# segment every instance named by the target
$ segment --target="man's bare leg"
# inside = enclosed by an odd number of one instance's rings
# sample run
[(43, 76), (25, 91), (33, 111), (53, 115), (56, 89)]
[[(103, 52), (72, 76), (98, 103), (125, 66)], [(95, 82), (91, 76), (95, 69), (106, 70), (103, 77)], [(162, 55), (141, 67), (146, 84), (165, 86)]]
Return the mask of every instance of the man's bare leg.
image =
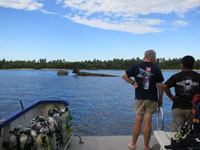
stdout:
[(150, 150), (153, 148), (149, 145), (150, 137), (151, 139), (152, 125), (151, 126), (152, 119), (152, 114), (150, 113), (145, 113), (144, 118), (144, 132), (143, 130), (144, 134), (143, 132), (144, 136), (144, 150)]
[(136, 115), (136, 120), (134, 125), (133, 128), (132, 138), (132, 142), (128, 144), (128, 146), (131, 150), (135, 150), (137, 140), (139, 135), (140, 135), (142, 124), (143, 119), (143, 115)]

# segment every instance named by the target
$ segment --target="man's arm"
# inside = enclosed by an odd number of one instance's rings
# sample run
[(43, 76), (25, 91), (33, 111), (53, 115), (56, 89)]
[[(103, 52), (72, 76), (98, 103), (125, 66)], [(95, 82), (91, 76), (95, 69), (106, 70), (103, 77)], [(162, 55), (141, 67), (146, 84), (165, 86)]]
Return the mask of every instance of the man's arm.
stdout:
[(164, 83), (163, 87), (167, 96), (173, 101), (176, 97), (177, 99), (177, 96), (172, 95), (170, 88), (167, 88), (169, 87), (165, 84)]
[(122, 77), (126, 82), (131, 84), (134, 85), (135, 90), (138, 86), (137, 82), (133, 80), (129, 77), (128, 76), (125, 71), (122, 75)]
[(159, 95), (158, 106), (159, 108), (162, 107), (163, 101), (163, 93), (164, 89), (163, 91), (163, 86), (162, 82), (159, 82), (158, 85)]

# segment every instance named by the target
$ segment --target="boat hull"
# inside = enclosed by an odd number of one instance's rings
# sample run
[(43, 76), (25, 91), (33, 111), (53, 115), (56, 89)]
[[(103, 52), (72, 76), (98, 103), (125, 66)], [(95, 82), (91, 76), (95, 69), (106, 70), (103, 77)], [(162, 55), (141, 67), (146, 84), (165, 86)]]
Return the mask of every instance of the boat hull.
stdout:
[[(7, 140), (10, 135), (10, 131), (12, 131), (15, 127), (20, 126), (21, 129), (26, 128), (31, 128), (31, 123), (32, 119), (38, 117), (38, 116), (42, 116), (45, 118), (49, 118), (49, 110), (54, 107), (55, 107), (59, 108), (63, 110), (67, 107), (69, 107), (69, 103), (67, 101), (63, 100), (41, 100), (43, 101), (38, 101), (31, 104), (26, 108), (13, 113), (6, 117), (0, 124), (0, 149), (3, 150), (7, 150), (1, 145)], [(72, 137), (71, 131), (67, 133), (67, 138), (68, 138), (64, 144), (63, 142), (63, 147), (57, 149), (66, 149), (66, 145), (68, 145), (71, 137)], [(67, 131), (69, 129), (67, 129), (66, 125), (64, 125), (63, 129)], [(70, 120), (69, 118), (68, 122), (63, 122), (69, 124), (70, 124)]]

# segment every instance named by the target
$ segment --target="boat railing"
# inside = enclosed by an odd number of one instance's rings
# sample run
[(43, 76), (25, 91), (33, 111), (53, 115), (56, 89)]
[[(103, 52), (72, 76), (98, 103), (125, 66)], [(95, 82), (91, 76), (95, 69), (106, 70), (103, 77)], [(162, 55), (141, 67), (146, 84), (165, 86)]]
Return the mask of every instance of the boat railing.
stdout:
[[(160, 107), (159, 109), (158, 107), (157, 114), (157, 130), (159, 130), (163, 131), (164, 129), (164, 113), (162, 107)], [(160, 120), (160, 114), (161, 116), (161, 129), (160, 126), (160, 122), (159, 124)]]
[(63, 150), (67, 150), (69, 146), (69, 145), (71, 142), (72, 138), (76, 136), (79, 137), (79, 144), (84, 144), (84, 142), (82, 140), (81, 136), (77, 134), (71, 134), (71, 136), (69, 140), (65, 146)]

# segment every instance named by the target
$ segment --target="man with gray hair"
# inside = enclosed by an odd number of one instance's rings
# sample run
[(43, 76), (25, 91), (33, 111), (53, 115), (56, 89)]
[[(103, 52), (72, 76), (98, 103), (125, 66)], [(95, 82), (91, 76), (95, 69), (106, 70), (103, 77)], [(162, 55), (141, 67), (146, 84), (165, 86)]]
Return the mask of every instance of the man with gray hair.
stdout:
[[(161, 70), (154, 64), (156, 59), (156, 54), (154, 50), (146, 50), (144, 56), (144, 60), (143, 62), (134, 64), (127, 69), (122, 75), (122, 78), (127, 82), (131, 84), (132, 84), (135, 89), (134, 111), (136, 115), (136, 118), (135, 123), (133, 127), (132, 142), (128, 144), (128, 146), (131, 150), (135, 150), (138, 137), (140, 135), (143, 119), (144, 121), (144, 127), (143, 131), (144, 137), (144, 150), (151, 150), (152, 148), (149, 144), (150, 139), (152, 130), (151, 121), (152, 123), (152, 115), (157, 112), (157, 107), (161, 107), (162, 106), (163, 94), (162, 83), (164, 80)], [(131, 77), (135, 77), (135, 81), (131, 79)], [(157, 90), (157, 85), (158, 87), (159, 93)]]

